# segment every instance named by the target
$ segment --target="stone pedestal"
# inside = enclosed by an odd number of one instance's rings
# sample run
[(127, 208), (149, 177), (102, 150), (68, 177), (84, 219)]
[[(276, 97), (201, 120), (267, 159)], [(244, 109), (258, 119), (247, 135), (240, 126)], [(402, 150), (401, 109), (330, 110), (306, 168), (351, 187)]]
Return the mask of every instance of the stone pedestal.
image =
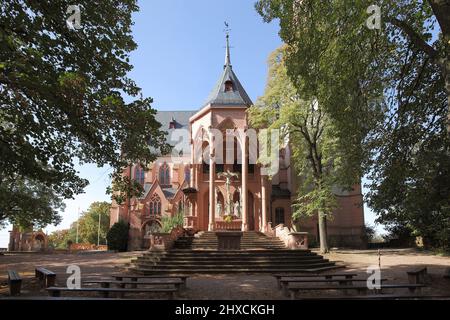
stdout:
[(218, 250), (240, 250), (241, 248), (241, 240), (243, 233), (239, 231), (219, 231), (221, 232), (216, 232), (216, 235), (218, 239)]
[(289, 238), (288, 239), (288, 248), (291, 249), (304, 249), (304, 250), (308, 249), (308, 233), (306, 232), (291, 232), (289, 233), (288, 234)]

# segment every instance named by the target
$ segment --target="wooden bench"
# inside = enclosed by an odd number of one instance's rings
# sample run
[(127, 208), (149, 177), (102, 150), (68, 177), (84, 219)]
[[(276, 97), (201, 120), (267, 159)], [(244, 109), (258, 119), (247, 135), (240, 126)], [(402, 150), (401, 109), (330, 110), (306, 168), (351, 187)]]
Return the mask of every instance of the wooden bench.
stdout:
[(10, 295), (13, 296), (20, 295), (22, 282), (22, 279), (18, 273), (19, 272), (17, 272), (13, 270), (9, 270), (7, 271), (8, 277), (8, 283), (10, 291)]
[[(353, 285), (353, 282), (362, 282), (366, 283), (368, 279), (357, 279), (351, 278), (337, 279), (339, 278), (331, 279), (303, 279), (295, 277), (281, 277), (280, 281), (284, 295), (289, 296), (288, 289), (287, 289), (290, 283), (330, 283), (337, 282), (340, 286), (344, 286)], [(380, 279), (381, 284), (385, 281), (387, 281), (387, 279), (383, 278), (384, 279)]]
[[(186, 286), (187, 278), (190, 276), (184, 275), (139, 275), (119, 274), (110, 275), (118, 281), (123, 281), (123, 279), (129, 279), (136, 282), (140, 279), (181, 279), (183, 283), (180, 287), (184, 289), (188, 286)], [(135, 286), (131, 285), (133, 286), (131, 287), (137, 287)]]
[(351, 273), (335, 273), (333, 274), (274, 274), (273, 276), (276, 278), (278, 287), (280, 289), (282, 289), (282, 286), (280, 280), (282, 277), (301, 278), (317, 278), (332, 279), (335, 277), (345, 277), (345, 279), (351, 279), (359, 274)]
[(424, 284), (426, 283), (427, 267), (419, 267), (414, 270), (410, 271), (407, 271), (408, 279), (409, 283), (412, 284)]
[(360, 294), (366, 293), (370, 290), (372, 290), (377, 293), (381, 293), (382, 289), (388, 289), (407, 288), (411, 293), (415, 293), (416, 289), (420, 289), (426, 285), (420, 284), (382, 284), (379, 289), (369, 289), (367, 286), (353, 286), (355, 285), (347, 286), (349, 285), (343, 286), (313, 286), (309, 287), (301, 286), (289, 286), (288, 289), (291, 299), (295, 299), (298, 291), (322, 290), (356, 290)]
[(46, 289), (51, 297), (60, 297), (61, 292), (96, 292), (102, 295), (103, 298), (108, 298), (110, 293), (120, 293), (120, 297), (123, 297), (123, 294), (128, 293), (167, 293), (170, 299), (174, 299), (176, 296), (177, 289), (173, 288), (80, 288), (70, 289), (66, 287), (50, 287)]
[(83, 284), (100, 284), (104, 288), (110, 288), (112, 284), (122, 288), (126, 288), (126, 285), (131, 285), (136, 288), (139, 285), (171, 285), (175, 287), (179, 291), (184, 283), (181, 279), (177, 278), (178, 279), (159, 279), (155, 278), (148, 282), (125, 281), (109, 280), (99, 280), (87, 281), (83, 281)]
[(56, 274), (53, 272), (49, 270), (42, 267), (39, 267), (35, 268), (35, 277), (39, 279), (41, 286), (42, 286), (46, 288), (55, 286)]

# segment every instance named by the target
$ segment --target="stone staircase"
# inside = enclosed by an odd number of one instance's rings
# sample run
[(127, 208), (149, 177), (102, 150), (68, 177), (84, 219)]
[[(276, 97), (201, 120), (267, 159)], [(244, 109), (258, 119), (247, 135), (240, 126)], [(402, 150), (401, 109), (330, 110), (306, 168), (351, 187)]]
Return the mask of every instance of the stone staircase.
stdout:
[(181, 273), (185, 274), (196, 273), (202, 274), (223, 273), (266, 273), (289, 272), (320, 272), (340, 267), (309, 250), (292, 250), (286, 249), (283, 243), (277, 238), (270, 237), (258, 232), (245, 232), (241, 240), (241, 251), (217, 251), (217, 238), (214, 232), (204, 232), (194, 237), (182, 237), (177, 240), (173, 249), (168, 251), (146, 252), (141, 256), (133, 260), (130, 271), (142, 274), (174, 274)]
[[(241, 250), (266, 249), (285, 249), (284, 243), (276, 237), (268, 237), (262, 233), (253, 231), (244, 232), (241, 241)], [(185, 237), (178, 239), (174, 246), (175, 249), (194, 249), (192, 250), (201, 249), (217, 249), (218, 241), (215, 232), (200, 232), (194, 237)]]

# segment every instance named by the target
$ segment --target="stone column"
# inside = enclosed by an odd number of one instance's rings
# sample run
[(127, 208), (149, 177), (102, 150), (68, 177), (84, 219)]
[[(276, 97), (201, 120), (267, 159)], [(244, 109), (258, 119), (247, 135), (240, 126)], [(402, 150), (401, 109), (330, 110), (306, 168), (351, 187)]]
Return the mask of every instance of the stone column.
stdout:
[(248, 203), (247, 199), (248, 195), (247, 185), (248, 173), (247, 150), (246, 136), (246, 132), (245, 131), (241, 140), (242, 160), (242, 231), (248, 231), (248, 211), (247, 209)]
[(266, 193), (266, 187), (265, 185), (266, 181), (266, 177), (263, 175), (261, 175), (261, 199), (262, 227), (262, 232), (266, 232), (267, 230), (267, 212)]
[(213, 142), (213, 137), (211, 133), (210, 138), (210, 157), (209, 180), (209, 220), (208, 231), (214, 231), (215, 227), (215, 208), (216, 204), (215, 189), (215, 164)]
[(192, 189), (193, 188), (195, 187), (195, 183), (194, 178), (195, 180), (194, 174), (195, 160), (194, 151), (195, 153), (194, 142), (191, 138), (191, 156), (190, 173), (190, 180), (189, 185)]

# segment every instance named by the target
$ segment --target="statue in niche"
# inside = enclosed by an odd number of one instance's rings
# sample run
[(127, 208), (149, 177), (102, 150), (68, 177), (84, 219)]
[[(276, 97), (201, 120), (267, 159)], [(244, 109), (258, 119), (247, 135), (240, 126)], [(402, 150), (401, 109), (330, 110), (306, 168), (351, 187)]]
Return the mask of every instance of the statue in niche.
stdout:
[(234, 204), (234, 215), (238, 217), (239, 219), (241, 216), (241, 212), (240, 205), (239, 201), (236, 201)]
[(216, 217), (218, 217), (222, 216), (222, 204), (219, 202), (217, 202), (216, 207)]

